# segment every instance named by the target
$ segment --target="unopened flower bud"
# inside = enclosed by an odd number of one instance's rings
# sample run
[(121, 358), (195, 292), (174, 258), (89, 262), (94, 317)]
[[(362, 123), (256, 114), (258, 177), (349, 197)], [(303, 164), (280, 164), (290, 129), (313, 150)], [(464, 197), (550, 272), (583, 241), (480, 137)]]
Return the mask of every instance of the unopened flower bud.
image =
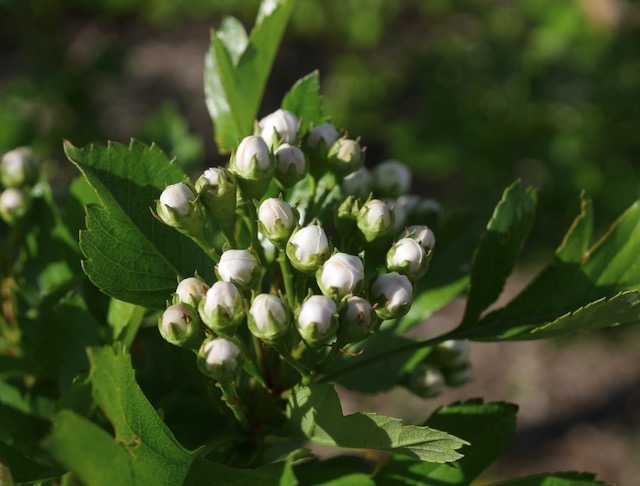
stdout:
[(447, 340), (434, 347), (428, 358), (430, 362), (434, 363), (441, 368), (450, 369), (455, 369), (467, 366), (469, 363), (469, 358), (470, 352), (468, 340)]
[(176, 289), (174, 303), (178, 304), (180, 303), (189, 304), (195, 308), (200, 302), (209, 288), (203, 281), (195, 277), (190, 277), (180, 281)]
[(365, 158), (363, 149), (357, 141), (351, 139), (341, 138), (334, 143), (329, 150), (327, 158), (328, 166), (335, 174), (343, 176), (351, 173), (363, 166)]
[(244, 308), (244, 299), (236, 286), (231, 282), (218, 281), (207, 291), (198, 308), (200, 316), (204, 324), (213, 332), (218, 335), (225, 335), (230, 336), (234, 335), (244, 318), (245, 313)]
[(322, 227), (318, 225), (309, 225), (295, 231), (287, 243), (286, 250), (287, 255), (293, 266), (302, 272), (309, 273), (316, 271), (318, 267), (323, 264), (329, 255), (330, 249), (327, 237)]
[(340, 235), (352, 235), (357, 233), (357, 217), (360, 207), (357, 199), (352, 196), (348, 196), (339, 206), (336, 213), (336, 227)]
[(270, 147), (274, 148), (284, 142), (291, 144), (295, 143), (297, 136), (298, 124), (299, 122), (297, 116), (291, 112), (286, 110), (279, 109), (274, 112), (261, 119), (258, 123), (261, 137), (265, 140)]
[(171, 344), (192, 349), (198, 349), (205, 336), (200, 326), (200, 321), (198, 316), (194, 309), (190, 306), (185, 304), (176, 304), (168, 307), (164, 312), (159, 320), (158, 325), (162, 337)]
[(461, 386), (467, 383), (471, 380), (472, 376), (472, 371), (471, 366), (468, 364), (459, 368), (453, 369), (446, 369), (442, 370), (446, 384), (451, 387), (456, 387)]
[(388, 234), (393, 227), (393, 214), (390, 206), (381, 200), (374, 199), (365, 203), (360, 210), (357, 219), (357, 226), (367, 242), (372, 242)]
[(275, 152), (276, 162), (275, 178), (285, 187), (291, 187), (306, 176), (308, 169), (308, 160), (304, 153), (299, 147), (293, 146), (287, 143), (282, 143)]
[(30, 148), (26, 147), (21, 147), (5, 153), (0, 164), (0, 180), (5, 187), (16, 187), (31, 186), (36, 183), (39, 175), (39, 166), (38, 162)]
[(409, 373), (403, 381), (403, 385), (413, 393), (423, 398), (432, 398), (438, 396), (441, 392), (445, 382), (442, 372), (437, 368), (431, 365), (424, 363), (420, 363)]
[(393, 216), (393, 225), (392, 232), (396, 233), (405, 228), (406, 227), (407, 219), (408, 214), (404, 205), (398, 204), (398, 199), (386, 198), (385, 197), (384, 202), (388, 204), (392, 210)]
[(198, 366), (202, 373), (217, 381), (223, 381), (232, 379), (239, 373), (242, 368), (242, 355), (238, 346), (230, 340), (223, 338), (215, 338), (204, 341), (198, 353), (197, 360)]
[(166, 224), (189, 236), (196, 236), (201, 234), (204, 226), (204, 219), (199, 201), (197, 195), (191, 187), (184, 183), (179, 183), (167, 186), (156, 203), (156, 212), (159, 218)]
[(243, 290), (255, 288), (259, 282), (261, 277), (261, 268), (258, 259), (251, 250), (240, 250), (230, 249), (221, 254), (220, 260), (215, 269), (215, 271), (221, 281), (233, 283)]
[(317, 276), (317, 282), (323, 294), (336, 300), (339, 301), (348, 294), (354, 294), (360, 292), (364, 278), (364, 268), (362, 260), (356, 256), (343, 253), (336, 253), (327, 260), (318, 271)]
[(375, 308), (377, 315), (382, 319), (391, 319), (404, 316), (409, 310), (411, 306), (413, 297), (413, 286), (407, 277), (396, 272), (390, 272), (392, 273), (380, 275), (373, 283), (371, 287), (371, 293), (377, 306)]
[(235, 178), (227, 168), (215, 167), (204, 171), (203, 175), (198, 178), (195, 187), (208, 214), (224, 228), (228, 228), (232, 226), (236, 207), (236, 190), (237, 186)]
[(0, 462), (0, 486), (14, 486), (15, 484), (12, 474), (8, 466)]
[(349, 297), (340, 312), (340, 324), (338, 332), (338, 336), (345, 342), (350, 343), (359, 341), (377, 329), (379, 322), (378, 318), (370, 303), (362, 297)]
[(406, 165), (396, 160), (386, 160), (373, 169), (373, 183), (375, 189), (380, 196), (393, 197), (397, 197), (408, 192), (411, 186), (411, 171)]
[(326, 151), (337, 141), (340, 135), (335, 126), (329, 123), (325, 123), (316, 126), (310, 129), (307, 135), (305, 142), (308, 147), (312, 149), (323, 143)]
[(297, 222), (297, 218), (296, 211), (286, 202), (277, 198), (270, 198), (263, 201), (259, 207), (258, 216), (259, 231), (278, 247), (283, 247), (293, 231)]
[(274, 295), (268, 294), (260, 294), (255, 296), (250, 309), (248, 319), (248, 327), (252, 334), (268, 344), (275, 344), (286, 334), (290, 326), (290, 315), (287, 308), (280, 298)]
[(299, 310), (296, 321), (296, 325), (299, 333), (306, 344), (313, 347), (327, 342), (334, 334), (338, 325), (337, 307), (335, 302), (331, 299), (327, 297), (318, 295), (313, 295), (303, 302)]
[(245, 195), (258, 199), (263, 195), (267, 188), (274, 173), (275, 167), (275, 162), (269, 148), (263, 138), (256, 136), (248, 136), (243, 139), (235, 152), (232, 156), (229, 165), (229, 169), (236, 177), (239, 185)]
[(407, 227), (406, 231), (401, 233), (400, 237), (410, 238), (415, 240), (424, 248), (428, 255), (429, 255), (434, 248), (436, 243), (435, 237), (431, 229), (424, 225), (415, 225)]
[(0, 195), (0, 217), (8, 224), (13, 224), (23, 217), (27, 213), (29, 206), (29, 200), (23, 190), (11, 187), (2, 192)]
[(387, 255), (387, 267), (390, 271), (394, 271), (405, 275), (413, 282), (424, 275), (428, 268), (428, 261), (426, 253), (424, 249), (416, 240), (409, 238), (403, 238), (393, 244)]
[(371, 191), (371, 181), (372, 177), (370, 172), (366, 167), (362, 167), (343, 178), (341, 184), (342, 192), (346, 195), (366, 199), (369, 195)]
[(419, 202), (414, 209), (413, 213), (410, 215), (412, 222), (417, 222), (428, 225), (435, 225), (441, 216), (442, 212), (441, 205), (436, 200), (428, 198), (421, 198)]

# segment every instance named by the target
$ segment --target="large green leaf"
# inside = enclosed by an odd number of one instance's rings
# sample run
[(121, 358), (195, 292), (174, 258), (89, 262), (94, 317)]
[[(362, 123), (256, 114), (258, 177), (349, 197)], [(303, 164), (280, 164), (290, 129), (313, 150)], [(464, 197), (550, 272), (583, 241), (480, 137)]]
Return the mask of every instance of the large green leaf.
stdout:
[(511, 439), (515, 430), (517, 406), (511, 404), (496, 402), (484, 404), (479, 398), (442, 407), (435, 411), (426, 424), (431, 427), (445, 430), (470, 442), (473, 446), (465, 449), (465, 456), (455, 462), (447, 464), (435, 464), (421, 462), (397, 456), (391, 459), (375, 478), (384, 484), (400, 484), (409, 485), (430, 484), (463, 486), (469, 484), (499, 456)]
[(319, 71), (315, 71), (298, 80), (284, 97), (282, 103), (282, 109), (290, 111), (297, 115), (300, 121), (300, 130), (303, 134), (311, 127), (322, 123), (326, 120), (323, 114), (323, 102), (320, 93)]
[(343, 416), (339, 398), (332, 385), (326, 384), (315, 384), (299, 389), (290, 397), (287, 412), (294, 433), (300, 434), (315, 443), (329, 446), (372, 449), (395, 452), (428, 462), (442, 463), (454, 461), (462, 457), (456, 450), (468, 443), (461, 439), (430, 427), (403, 426), (399, 419), (368, 413), (355, 413), (348, 416)]
[(482, 312), (498, 298), (503, 289), (507, 278), (514, 269), (533, 222), (537, 198), (535, 191), (531, 188), (524, 190), (519, 180), (506, 189), (501, 200), (496, 207), (476, 252), (471, 273), (469, 294), (461, 327), (465, 328), (474, 325)]
[(215, 126), (215, 138), (220, 152), (230, 152), (236, 145), (238, 140), (250, 134), (257, 115), (261, 100), (276, 53), (287, 23), (295, 4), (295, 0), (263, 0), (254, 28), (248, 36), (238, 20), (227, 17), (217, 31), (212, 31), (210, 48), (205, 59), (205, 92), (208, 109)]
[(151, 308), (162, 309), (176, 286), (176, 277), (192, 275), (196, 271), (205, 278), (212, 278), (213, 266), (203, 251), (192, 241), (153, 218), (149, 210), (166, 186), (184, 180), (186, 176), (178, 164), (172, 163), (160, 149), (153, 145), (149, 146), (134, 141), (128, 146), (110, 142), (107, 147), (76, 148), (69, 143), (65, 143), (65, 151), (69, 159), (76, 164), (99, 197), (101, 204), (91, 204), (86, 207), (86, 229), (80, 233), (80, 245), (86, 259), (83, 263), (83, 268), (94, 284), (110, 296), (129, 302)]
[(494, 484), (493, 486), (606, 486), (606, 483), (596, 480), (594, 475), (590, 473), (570, 472), (561, 472), (559, 473), (552, 473), (540, 474)]
[(506, 306), (485, 316), (478, 326), (459, 336), (480, 340), (519, 339), (531, 339), (544, 338), (582, 330), (637, 323), (640, 319), (639, 303), (640, 273), (640, 261), (637, 256), (640, 245), (640, 203), (633, 204), (594, 245), (590, 245), (592, 221), (592, 213), (589, 200), (583, 200), (582, 209), (557, 251), (554, 260), (540, 273), (537, 278)]

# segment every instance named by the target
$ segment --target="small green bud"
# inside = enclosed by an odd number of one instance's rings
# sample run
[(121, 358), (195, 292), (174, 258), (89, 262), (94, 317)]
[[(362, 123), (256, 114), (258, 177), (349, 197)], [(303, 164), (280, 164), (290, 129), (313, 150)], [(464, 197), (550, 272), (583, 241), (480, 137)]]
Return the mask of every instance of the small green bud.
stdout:
[(363, 298), (359, 297), (349, 297), (340, 312), (340, 323), (338, 331), (338, 338), (347, 343), (357, 342), (376, 330), (380, 322), (374, 310), (369, 302)]
[(197, 359), (197, 363), (201, 372), (207, 376), (217, 381), (224, 381), (233, 379), (239, 373), (242, 368), (243, 357), (239, 348), (236, 344), (229, 340), (224, 338), (212, 338), (203, 342), (198, 352)]
[(363, 149), (357, 141), (351, 139), (341, 138), (334, 143), (329, 150), (327, 157), (328, 166), (335, 174), (343, 176), (351, 173), (363, 166), (365, 158)]
[(177, 287), (175, 294), (174, 303), (178, 304), (182, 303), (190, 305), (196, 308), (209, 288), (203, 281), (195, 277), (190, 277), (180, 281)]
[(215, 167), (205, 170), (203, 174), (196, 182), (195, 187), (208, 214), (222, 226), (227, 228), (233, 225), (234, 217), (236, 206), (236, 190), (237, 186), (236, 181), (232, 173), (226, 168)]
[(380, 275), (373, 283), (371, 287), (371, 293), (376, 305), (374, 307), (377, 314), (382, 320), (403, 317), (409, 310), (411, 306), (413, 297), (413, 286), (407, 277), (396, 272), (390, 272), (392, 273)]
[(241, 294), (235, 285), (229, 282), (218, 281), (208, 290), (199, 305), (198, 310), (203, 323), (214, 333), (218, 335), (222, 335), (231, 336), (235, 334), (245, 315), (244, 306), (244, 300)]
[(326, 235), (322, 227), (318, 225), (311, 225), (298, 229), (293, 233), (286, 245), (286, 253), (293, 266), (300, 271), (306, 273), (311, 273), (316, 271), (328, 257), (330, 252), (330, 246)]
[(431, 365), (424, 363), (420, 363), (407, 375), (403, 381), (403, 385), (413, 393), (423, 398), (432, 398), (438, 396), (441, 392), (445, 382), (442, 372), (437, 368)]
[(358, 228), (364, 237), (366, 241), (370, 243), (378, 239), (383, 237), (389, 233), (393, 227), (393, 214), (389, 205), (380, 200), (372, 199), (363, 205), (358, 214), (357, 223)]
[(159, 329), (162, 336), (165, 340), (174, 345), (191, 349), (198, 349), (205, 336), (201, 328), (199, 318), (197, 314), (191, 306), (184, 304), (170, 305), (164, 312), (160, 318), (158, 324)]
[(315, 347), (320, 345), (326, 342), (333, 337), (338, 326), (337, 304), (331, 299), (327, 297), (318, 295), (313, 295), (303, 302), (299, 309), (296, 320), (296, 326), (301, 337), (308, 346)]
[(260, 199), (267, 189), (275, 170), (275, 160), (263, 138), (256, 136), (248, 136), (243, 139), (236, 150), (232, 155), (229, 165), (229, 169), (236, 177), (239, 185), (243, 193), (247, 196), (253, 198)]
[(7, 224), (12, 225), (25, 216), (29, 208), (30, 202), (27, 196), (23, 190), (11, 187), (2, 192), (0, 195), (0, 216)]
[(185, 183), (179, 183), (167, 186), (156, 203), (156, 211), (159, 218), (166, 224), (174, 228), (188, 236), (199, 236), (203, 232), (204, 222), (200, 202), (195, 192), (190, 186)]
[(258, 212), (258, 220), (259, 231), (273, 243), (277, 247), (284, 247), (295, 227), (298, 219), (296, 212), (287, 202), (277, 198), (270, 198), (263, 201), (260, 206)]
[(286, 334), (290, 326), (290, 314), (282, 300), (275, 295), (267, 294), (260, 294), (254, 297), (248, 316), (248, 327), (252, 334), (268, 344), (274, 344), (280, 341)]
[(438, 367), (446, 369), (455, 369), (467, 366), (469, 365), (470, 350), (468, 341), (464, 340), (447, 340), (434, 347), (428, 357), (429, 362), (435, 363)]
[(282, 143), (275, 152), (276, 164), (275, 177), (281, 185), (287, 188), (291, 187), (304, 178), (308, 171), (309, 163), (307, 158), (303, 151), (299, 148), (286, 143)]
[(362, 167), (343, 178), (341, 184), (342, 192), (346, 195), (364, 199), (368, 197), (371, 191), (372, 185), (371, 186), (372, 178), (370, 171), (366, 167)]
[(5, 187), (15, 187), (32, 186), (37, 182), (39, 175), (39, 165), (31, 149), (27, 147), (21, 147), (5, 153), (0, 164), (0, 180)]
[(415, 281), (426, 273), (428, 267), (428, 263), (427, 255), (423, 247), (415, 240), (411, 238), (403, 238), (393, 244), (387, 255), (387, 267), (390, 271), (394, 271), (407, 276), (411, 281)]
[(344, 297), (348, 295), (357, 293), (361, 290), (364, 279), (364, 266), (362, 260), (356, 256), (338, 252), (330, 257), (317, 272), (317, 282), (323, 294), (334, 299), (338, 302)]
[(330, 147), (337, 141), (340, 136), (339, 132), (332, 124), (326, 123), (314, 127), (310, 129), (303, 143), (304, 152), (308, 154), (311, 166), (310, 169), (313, 174), (319, 178), (327, 168), (327, 158)]
[(396, 160), (388, 160), (381, 163), (373, 169), (373, 185), (377, 195), (385, 197), (398, 197), (404, 194), (407, 194), (411, 187), (411, 171), (406, 165)]
[(449, 386), (454, 387), (462, 386), (470, 381), (472, 377), (472, 373), (471, 366), (467, 364), (467, 365), (459, 368), (453, 369), (448, 369), (442, 370), (446, 384)]
[(262, 272), (259, 262), (253, 251), (247, 250), (240, 250), (230, 249), (221, 254), (220, 260), (215, 269), (218, 278), (223, 281), (232, 283), (236, 285), (242, 290), (247, 290), (256, 288), (260, 281)]
[(260, 135), (267, 143), (270, 147), (275, 149), (282, 143), (294, 144), (296, 140), (299, 122), (297, 116), (291, 112), (286, 110), (279, 109), (274, 112), (264, 117), (257, 123), (260, 130)]
[(348, 196), (340, 205), (337, 210), (336, 217), (336, 226), (339, 234), (344, 235), (352, 235), (358, 231), (357, 224), (357, 216), (360, 208), (358, 200), (352, 196)]

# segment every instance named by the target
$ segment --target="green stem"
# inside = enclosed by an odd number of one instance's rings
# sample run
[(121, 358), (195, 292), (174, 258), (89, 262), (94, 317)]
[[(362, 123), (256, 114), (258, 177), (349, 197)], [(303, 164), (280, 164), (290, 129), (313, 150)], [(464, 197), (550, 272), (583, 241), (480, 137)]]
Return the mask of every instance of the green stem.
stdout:
[(207, 255), (216, 263), (219, 263), (220, 257), (216, 249), (209, 242), (206, 238), (202, 232), (200, 235), (195, 236), (191, 236), (191, 239), (202, 248)]
[(279, 263), (282, 275), (284, 282), (286, 298), (290, 308), (292, 311), (295, 309), (296, 299), (296, 295), (293, 282), (293, 275), (291, 266), (289, 261), (284, 250), (278, 249), (278, 255), (277, 260)]
[(215, 450), (219, 451), (228, 447), (236, 442), (236, 439), (231, 437), (225, 436), (222, 437), (218, 436), (209, 442), (204, 444), (193, 452), (194, 456), (204, 457), (209, 453)]
[(257, 222), (258, 218), (257, 214), (257, 210), (254, 204), (250, 201), (246, 201), (245, 204), (246, 204), (249, 221), (248, 221), (251, 240), (252, 246), (257, 253), (259, 258), (262, 265), (266, 265), (266, 259), (263, 248), (258, 238), (257, 227)]
[(322, 362), (318, 366), (318, 372), (323, 373), (333, 362), (339, 355), (341, 348), (343, 347), (336, 342), (332, 346), (330, 351)]
[(250, 432), (251, 429), (249, 423), (242, 407), (240, 406), (238, 394), (233, 381), (220, 381), (215, 384), (221, 391), (223, 396), (223, 400), (229, 408), (230, 408), (241, 427), (246, 432)]
[(310, 384), (313, 380), (311, 373), (300, 363), (293, 357), (288, 349), (285, 344), (280, 344), (272, 345), (273, 348), (280, 353), (280, 354), (285, 360), (290, 365), (301, 375), (302, 379), (302, 384), (306, 385)]

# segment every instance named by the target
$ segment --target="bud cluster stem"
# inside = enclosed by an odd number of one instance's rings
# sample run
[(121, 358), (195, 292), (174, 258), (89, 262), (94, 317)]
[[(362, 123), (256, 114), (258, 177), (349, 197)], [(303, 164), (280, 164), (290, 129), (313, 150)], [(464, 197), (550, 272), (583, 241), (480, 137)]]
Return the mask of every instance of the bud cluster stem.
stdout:
[(293, 275), (291, 265), (284, 250), (278, 250), (277, 260), (280, 267), (284, 284), (287, 303), (291, 309), (295, 309), (296, 303), (296, 295), (293, 282)]
[(223, 396), (223, 400), (234, 415), (244, 432), (250, 432), (251, 428), (243, 408), (242, 409), (234, 382), (232, 381), (220, 381), (216, 382), (216, 386), (221, 390)]
[(302, 385), (305, 386), (313, 382), (313, 378), (310, 372), (298, 361), (294, 358), (289, 350), (284, 343), (273, 345), (273, 347), (285, 360), (289, 364), (301, 375), (302, 379)]

